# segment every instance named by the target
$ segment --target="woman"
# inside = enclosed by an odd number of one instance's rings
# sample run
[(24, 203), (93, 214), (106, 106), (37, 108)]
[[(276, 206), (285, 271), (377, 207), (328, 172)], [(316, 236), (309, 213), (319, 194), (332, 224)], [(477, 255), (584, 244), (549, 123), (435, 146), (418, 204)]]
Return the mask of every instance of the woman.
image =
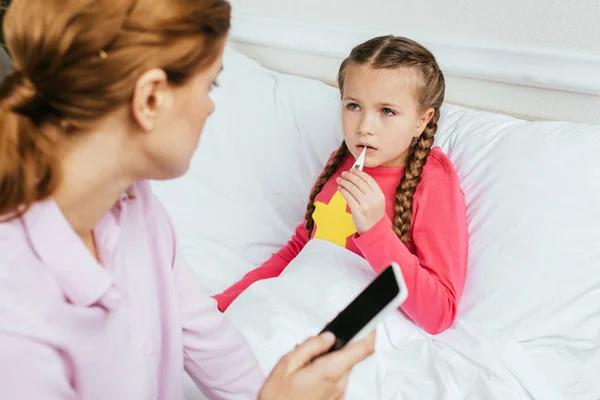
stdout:
[(213, 399), (324, 399), (341, 397), (351, 367), (373, 351), (373, 338), (311, 363), (311, 359), (330, 348), (334, 340), (330, 335), (311, 339), (284, 358), (263, 385), (264, 377), (245, 340), (217, 309), (215, 302), (204, 294), (183, 259), (167, 214), (151, 191), (146, 179), (171, 179), (185, 174), (206, 119), (215, 108), (208, 95), (222, 66), (222, 56), (230, 21), (230, 5), (222, 0), (14, 0), (5, 18), (5, 36), (15, 69), (0, 85), (0, 353), (0, 386), (3, 398), (50, 399), (182, 399), (183, 366), (203, 392)]

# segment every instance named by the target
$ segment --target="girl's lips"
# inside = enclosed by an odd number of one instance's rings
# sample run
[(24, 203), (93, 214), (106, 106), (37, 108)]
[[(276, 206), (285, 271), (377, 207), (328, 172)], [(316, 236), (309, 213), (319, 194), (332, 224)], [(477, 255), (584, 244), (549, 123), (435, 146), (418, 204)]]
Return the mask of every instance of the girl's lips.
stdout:
[[(367, 149), (367, 153), (371, 153), (377, 150), (377, 149), (369, 145), (367, 145), (366, 144)], [(362, 152), (362, 151), (365, 146), (365, 145), (361, 144), (360, 144), (356, 146), (357, 149)]]

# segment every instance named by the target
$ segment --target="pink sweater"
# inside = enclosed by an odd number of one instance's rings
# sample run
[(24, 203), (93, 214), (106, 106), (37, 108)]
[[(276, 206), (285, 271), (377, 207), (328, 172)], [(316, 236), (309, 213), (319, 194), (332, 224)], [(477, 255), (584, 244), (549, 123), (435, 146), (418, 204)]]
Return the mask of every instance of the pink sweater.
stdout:
[[(377, 274), (393, 260), (400, 265), (408, 287), (409, 295), (401, 308), (414, 322), (430, 333), (438, 333), (448, 328), (454, 321), (464, 285), (467, 265), (468, 236), (465, 204), (456, 173), (448, 157), (437, 147), (430, 153), (414, 197), (412, 231), (407, 246), (403, 244), (392, 229), (392, 222), (396, 189), (403, 174), (403, 168), (377, 167), (363, 170), (374, 178), (386, 196), (386, 217), (360, 237), (353, 225), (349, 208), (337, 190), (336, 178), (344, 171), (351, 169), (354, 160), (350, 155), (324, 186), (316, 199), (316, 209), (313, 215), (315, 226), (311, 238), (319, 238), (336, 243), (365, 258)], [(256, 281), (277, 277), (300, 252), (309, 240), (308, 233), (303, 223), (296, 228), (296, 232), (286, 246), (259, 267), (249, 273), (223, 293), (215, 296), (220, 309), (224, 311), (243, 291)]]

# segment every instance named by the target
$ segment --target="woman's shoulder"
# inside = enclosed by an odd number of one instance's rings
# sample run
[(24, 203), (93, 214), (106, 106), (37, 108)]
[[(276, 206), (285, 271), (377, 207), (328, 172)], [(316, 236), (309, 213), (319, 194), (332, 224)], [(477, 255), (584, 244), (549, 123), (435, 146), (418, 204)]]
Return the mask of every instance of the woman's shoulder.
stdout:
[[(38, 208), (43, 210), (37, 213), (37, 218), (32, 218), (29, 226), (24, 225), (25, 216), (6, 221), (0, 223), (0, 309), (10, 294), (13, 299), (27, 292), (30, 286), (43, 285), (49, 276), (32, 244), (30, 229), (50, 224), (45, 218), (48, 214), (44, 212), (45, 205), (36, 204), (29, 209)], [(59, 234), (54, 230), (54, 235)]]
[(0, 224), (0, 318), (3, 334), (14, 334), (24, 337), (36, 337), (43, 327), (47, 327), (52, 312), (58, 304), (62, 304), (64, 297), (52, 276), (30, 246), (20, 219)]

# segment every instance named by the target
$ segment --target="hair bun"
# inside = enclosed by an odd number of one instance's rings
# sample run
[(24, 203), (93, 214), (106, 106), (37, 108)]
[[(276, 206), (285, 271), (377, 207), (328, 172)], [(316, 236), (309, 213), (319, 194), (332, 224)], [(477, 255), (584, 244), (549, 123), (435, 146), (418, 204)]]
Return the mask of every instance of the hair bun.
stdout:
[(8, 75), (4, 79), (0, 85), (0, 107), (10, 111), (29, 116), (34, 110), (39, 99), (39, 93), (31, 80), (21, 71), (14, 70)]

